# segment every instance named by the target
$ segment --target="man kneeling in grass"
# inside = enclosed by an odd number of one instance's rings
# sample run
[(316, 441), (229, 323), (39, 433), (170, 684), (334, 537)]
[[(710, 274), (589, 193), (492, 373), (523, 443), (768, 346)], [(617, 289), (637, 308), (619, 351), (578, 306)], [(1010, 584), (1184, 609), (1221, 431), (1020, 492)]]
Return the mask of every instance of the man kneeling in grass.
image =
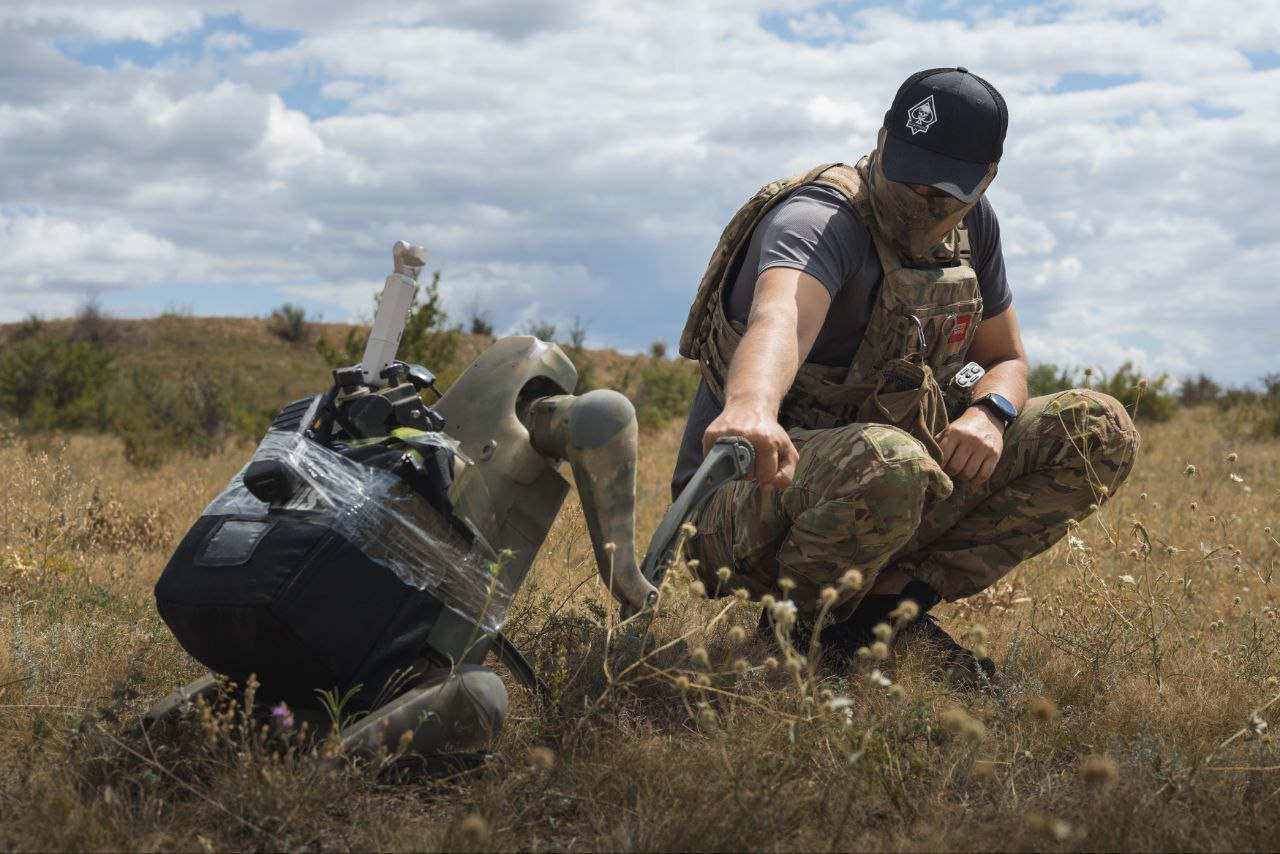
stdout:
[(1007, 126), (1006, 104), (993, 86), (962, 68), (920, 71), (899, 87), (873, 151), (851, 168), (837, 163), (764, 186), (727, 225), (700, 288), (681, 340), (681, 353), (702, 363), (703, 375), (688, 421), (671, 486), (679, 493), (717, 437), (743, 435), (757, 451), (754, 478), (721, 487), (699, 512), (688, 548), (709, 591), (742, 589), (793, 601), (798, 611), (797, 642), (806, 642), (825, 607), (820, 643), (838, 661), (875, 642), (874, 628), (897, 613), (899, 644), (926, 648), (940, 672), (992, 676), (995, 666), (954, 641), (928, 613), (935, 604), (974, 595), (1063, 537), (1070, 523), (1094, 511), (1128, 477), (1140, 437), (1121, 403), (1086, 389), (1027, 400), (1027, 365), (1002, 254), (998, 220), (984, 192), (995, 177)]

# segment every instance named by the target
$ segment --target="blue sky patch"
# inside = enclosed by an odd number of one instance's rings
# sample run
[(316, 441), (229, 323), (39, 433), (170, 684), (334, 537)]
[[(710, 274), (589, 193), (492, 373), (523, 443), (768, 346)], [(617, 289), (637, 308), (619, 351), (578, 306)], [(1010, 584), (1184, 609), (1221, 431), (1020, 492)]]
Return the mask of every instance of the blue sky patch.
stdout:
[(1198, 115), (1204, 118), (1217, 119), (1222, 119), (1233, 118), (1243, 115), (1243, 111), (1237, 108), (1214, 104), (1207, 101), (1197, 101), (1192, 104)]
[[(953, 0), (900, 0), (896, 2), (865, 2), (836, 0), (815, 5), (798, 14), (781, 10), (769, 10), (758, 17), (761, 28), (785, 41), (820, 46), (857, 41), (856, 35), (848, 39), (849, 26), (858, 14), (870, 10), (883, 10), (899, 14), (922, 24), (934, 21), (949, 21), (980, 25), (983, 20), (1015, 14), (1027, 23), (1046, 24), (1058, 20), (1067, 4), (1056, 2), (1037, 3), (1026, 0), (992, 0), (976, 5)], [(833, 15), (845, 28), (845, 33), (838, 32), (826, 37), (797, 33), (793, 23), (808, 15)]]
[(1061, 93), (1096, 90), (1113, 88), (1137, 82), (1142, 79), (1141, 74), (1131, 73), (1101, 73), (1077, 71), (1072, 71), (1061, 75), (1051, 92)]
[(136, 39), (112, 42), (90, 42), (79, 39), (58, 40), (55, 44), (64, 55), (80, 64), (110, 69), (127, 62), (145, 69), (176, 61), (194, 61), (202, 55), (204, 39), (216, 32), (238, 33), (247, 36), (253, 50), (275, 50), (296, 43), (300, 37), (290, 31), (261, 29), (248, 26), (238, 14), (221, 16), (205, 16), (202, 27), (184, 32), (160, 44), (151, 44)]
[(347, 102), (329, 98), (322, 93), (322, 88), (327, 81), (317, 72), (311, 71), (303, 78), (278, 92), (281, 98), (290, 109), (301, 111), (314, 120), (324, 119), (343, 113)]
[(1244, 51), (1245, 55), (1248, 59), (1254, 71), (1267, 70), (1280, 68), (1280, 50), (1272, 50), (1264, 51)]

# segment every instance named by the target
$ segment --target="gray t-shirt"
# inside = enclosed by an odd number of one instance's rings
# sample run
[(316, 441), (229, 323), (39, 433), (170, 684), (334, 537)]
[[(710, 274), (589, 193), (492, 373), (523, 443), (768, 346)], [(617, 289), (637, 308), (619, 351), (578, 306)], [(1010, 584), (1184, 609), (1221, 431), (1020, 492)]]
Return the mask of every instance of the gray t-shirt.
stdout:
[[(883, 271), (868, 230), (838, 190), (811, 185), (798, 190), (767, 213), (754, 230), (726, 299), (728, 318), (746, 323), (759, 275), (769, 268), (786, 267), (810, 274), (828, 290), (832, 299), (824, 322), (806, 362), (842, 367), (851, 364), (869, 322)], [(972, 249), (972, 259), (984, 303), (983, 318), (998, 316), (1012, 303), (1001, 246), (998, 219), (985, 196), (965, 217)], [(702, 434), (722, 410), (703, 380), (698, 387), (681, 444), (672, 481), (673, 498), (682, 489), (702, 461)]]

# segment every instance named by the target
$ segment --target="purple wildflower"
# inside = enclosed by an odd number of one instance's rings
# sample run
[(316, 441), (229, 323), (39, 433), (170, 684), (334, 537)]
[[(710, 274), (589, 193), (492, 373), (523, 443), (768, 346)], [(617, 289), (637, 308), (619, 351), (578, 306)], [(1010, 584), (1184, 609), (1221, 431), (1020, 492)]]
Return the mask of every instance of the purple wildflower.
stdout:
[(270, 711), (273, 721), (282, 729), (291, 729), (294, 724), (294, 717), (292, 712), (284, 702), (272, 707)]

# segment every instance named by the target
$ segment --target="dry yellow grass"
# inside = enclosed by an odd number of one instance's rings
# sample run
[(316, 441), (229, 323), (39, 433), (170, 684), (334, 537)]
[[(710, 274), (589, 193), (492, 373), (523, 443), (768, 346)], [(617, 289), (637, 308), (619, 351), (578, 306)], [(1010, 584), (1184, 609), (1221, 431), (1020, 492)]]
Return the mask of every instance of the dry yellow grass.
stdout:
[[(156, 618), (149, 593), (174, 541), (243, 460), (247, 447), (208, 458), (175, 459), (153, 472), (130, 469), (113, 439), (69, 436), (35, 448), (9, 438), (0, 446), (0, 849), (251, 849), (1146, 850), (1275, 849), (1280, 838), (1280, 758), (1261, 722), (1280, 715), (1280, 653), (1275, 572), (1280, 562), (1280, 448), (1249, 439), (1233, 414), (1196, 411), (1144, 430), (1144, 451), (1130, 483), (1067, 541), (1029, 563), (982, 596), (941, 609), (944, 625), (960, 634), (980, 625), (1004, 678), (993, 690), (959, 694), (930, 682), (910, 655), (885, 667), (886, 680), (818, 673), (752, 640), (758, 605), (690, 598), (687, 584), (677, 579), (646, 639), (612, 629), (615, 609), (594, 579), (585, 527), (571, 498), (513, 611), (510, 626), (569, 710), (562, 718), (549, 715), (512, 682), (513, 712), (488, 770), (424, 784), (387, 785), (361, 767), (338, 771), (305, 752), (280, 757), (199, 728), (181, 753), (142, 739), (135, 724), (146, 703), (199, 672)], [(664, 510), (679, 425), (642, 438), (638, 529), (646, 537)], [(637, 650), (677, 640), (642, 659)]]

